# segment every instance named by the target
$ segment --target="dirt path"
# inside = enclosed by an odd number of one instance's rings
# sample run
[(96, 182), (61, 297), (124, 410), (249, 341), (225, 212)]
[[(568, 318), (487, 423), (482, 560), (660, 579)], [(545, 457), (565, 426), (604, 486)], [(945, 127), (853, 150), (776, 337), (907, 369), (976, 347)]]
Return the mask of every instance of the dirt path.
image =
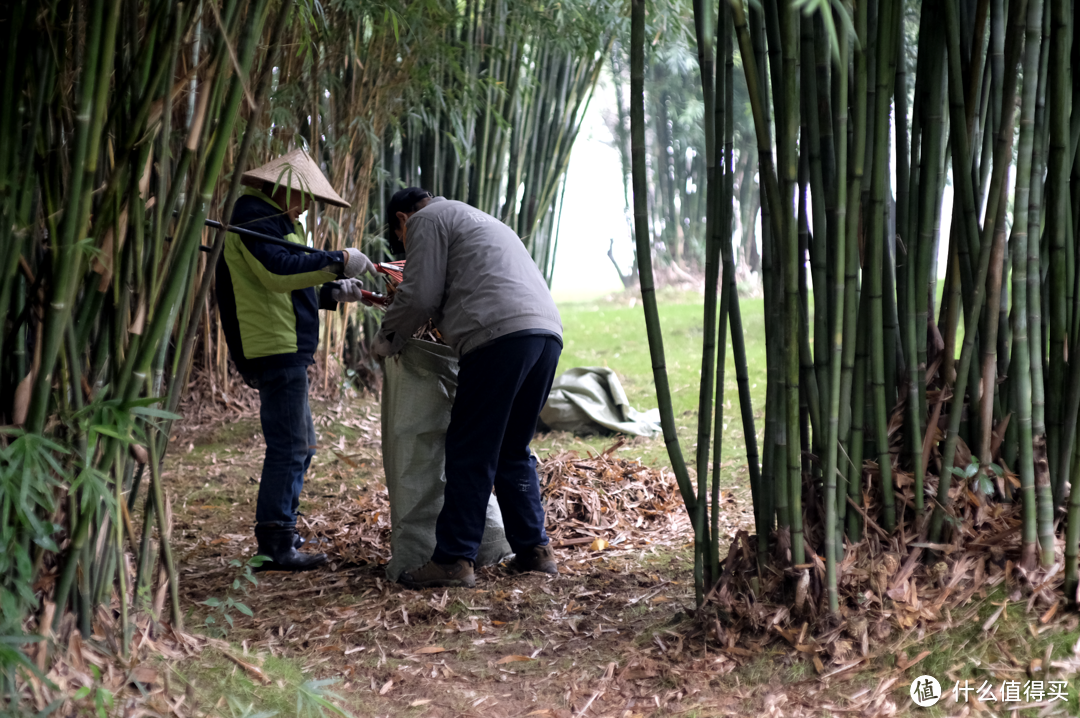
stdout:
[[(412, 591), (386, 581), (382, 564), (389, 558), (389, 515), (379, 456), (377, 415), (370, 401), (339, 411), (321, 411), (320, 448), (305, 489), (301, 528), (332, 556), (328, 568), (306, 574), (261, 573), (256, 586), (238, 579), (245, 571), (233, 563), (255, 554), (255, 543), (250, 530), (263, 448), (256, 418), (250, 415), (219, 424), (190, 427), (180, 434), (165, 468), (173, 502), (175, 550), (179, 559), (185, 610), (191, 611), (188, 629), (218, 632), (258, 662), (278, 658), (296, 663), (306, 675), (341, 679), (335, 688), (351, 712), (360, 715), (514, 715), (587, 716), (719, 715), (743, 712), (757, 691), (740, 691), (727, 676), (745, 656), (708, 650), (687, 610), (693, 606), (690, 526), (681, 514), (666, 517), (658, 530), (604, 534), (616, 544), (599, 551), (569, 530), (574, 523), (596, 529), (562, 495), (556, 511), (562, 517), (550, 530), (560, 559), (560, 576), (510, 575), (502, 566), (479, 569), (477, 590)], [(753, 518), (729, 497), (725, 525), (732, 533)], [(253, 614), (202, 605), (208, 599), (241, 601)], [(209, 671), (221, 661), (209, 655), (201, 660)], [(227, 672), (243, 676), (243, 665), (225, 665)], [(599, 505), (600, 499), (585, 497), (582, 506)], [(583, 488), (575, 484), (570, 493), (580, 497)]]

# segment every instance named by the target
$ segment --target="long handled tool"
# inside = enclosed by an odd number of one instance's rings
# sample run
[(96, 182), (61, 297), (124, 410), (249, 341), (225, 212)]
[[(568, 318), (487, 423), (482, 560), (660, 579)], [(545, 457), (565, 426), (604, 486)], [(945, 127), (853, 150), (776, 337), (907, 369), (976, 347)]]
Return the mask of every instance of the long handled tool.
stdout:
[[(277, 245), (307, 253), (319, 253), (323, 251), (240, 227), (224, 224), (212, 219), (203, 220), (207, 226), (217, 229), (222, 229), (252, 240)], [(403, 273), (406, 260), (400, 260), (373, 264), (376, 271), (386, 275), (395, 283), (401, 283), (404, 277)], [(385, 295), (365, 290), (361, 290), (364, 299), (374, 305), (385, 309), (390, 303), (390, 298)], [(210, 252), (212, 248), (205, 245), (200, 245), (199, 250), (206, 252)]]

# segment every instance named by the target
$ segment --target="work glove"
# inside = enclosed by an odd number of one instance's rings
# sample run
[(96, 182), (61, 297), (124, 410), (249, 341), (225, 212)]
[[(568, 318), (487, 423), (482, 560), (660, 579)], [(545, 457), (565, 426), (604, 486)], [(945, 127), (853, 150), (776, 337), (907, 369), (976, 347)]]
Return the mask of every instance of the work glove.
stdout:
[(391, 355), (392, 351), (392, 343), (384, 337), (381, 333), (378, 333), (372, 343), (370, 348), (371, 353), (377, 360), (381, 360)]
[(339, 280), (337, 288), (331, 289), (331, 294), (334, 300), (340, 303), (362, 301), (362, 293), (363, 284), (359, 279), (351, 278)]
[(353, 248), (346, 248), (343, 252), (345, 260), (343, 273), (346, 278), (353, 278), (365, 273), (374, 275), (376, 271), (374, 264), (368, 257), (357, 249)]

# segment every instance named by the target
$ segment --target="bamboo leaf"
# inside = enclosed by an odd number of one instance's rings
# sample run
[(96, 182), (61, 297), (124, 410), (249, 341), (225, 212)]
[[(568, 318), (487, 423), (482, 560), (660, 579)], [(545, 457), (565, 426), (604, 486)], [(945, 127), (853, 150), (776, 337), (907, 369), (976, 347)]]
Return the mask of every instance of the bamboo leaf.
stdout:
[(137, 406), (130, 409), (132, 414), (154, 418), (173, 421), (182, 420), (182, 416), (173, 412), (150, 407)]

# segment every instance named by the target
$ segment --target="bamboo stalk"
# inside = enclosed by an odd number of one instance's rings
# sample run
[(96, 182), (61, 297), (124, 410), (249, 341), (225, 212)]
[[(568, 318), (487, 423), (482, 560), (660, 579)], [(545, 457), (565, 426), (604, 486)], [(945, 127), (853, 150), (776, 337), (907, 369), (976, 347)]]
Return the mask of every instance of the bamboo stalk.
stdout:
[[(974, 291), (970, 303), (965, 304), (965, 334), (957, 376), (956, 386), (949, 417), (949, 425), (944, 447), (938, 493), (930, 525), (929, 536), (931, 542), (939, 542), (946, 511), (950, 505), (949, 492), (963, 399), (962, 388), (966, 383), (975, 346), (975, 327), (978, 326), (989, 268), (996, 222), (988, 221), (984, 227)], [(998, 206), (1012, 148), (1017, 75), (1011, 71), (1006, 73), (1002, 96), (1004, 105), (1002, 128), (996, 141), (994, 156), (994, 165), (986, 211), (986, 218), (998, 217)], [(955, 8), (949, 2), (946, 6), (946, 20), (949, 54), (949, 94), (953, 100), (960, 91), (957, 81), (959, 75), (958, 30)], [(973, 213), (966, 210), (974, 205), (970, 179), (967, 172), (956, 173), (965, 208), (966, 231), (973, 234), (979, 230)], [(1019, 56), (1020, 35), (1018, 22), (1010, 25), (1006, 42), (1007, 67), (1014, 68)], [(965, 133), (956, 133), (954, 140), (954, 166), (967, 166)], [(1017, 18), (1026, 7), (1026, 0), (1021, 0), (1014, 8)], [(953, 113), (959, 108), (958, 103), (952, 101), (951, 106)], [(958, 118), (954, 115), (952, 119), (953, 126), (957, 126)]]
[[(1040, 564), (1046, 568), (1054, 562), (1055, 540), (1054, 508), (1047, 456), (1047, 442), (1044, 412), (1044, 365), (1045, 347), (1042, 309), (1042, 292), (1047, 286), (1042, 280), (1043, 257), (1041, 252), (1044, 176), (1048, 138), (1048, 126), (1045, 103), (1047, 94), (1050, 42), (1042, 41), (1039, 55), (1038, 84), (1035, 101), (1034, 135), (1032, 153), (1031, 187), (1027, 213), (1029, 230), (1027, 264), (1028, 288), (1027, 304), (1031, 384), (1032, 450), (1035, 467), (1035, 481), (1037, 525), (1040, 547)], [(1043, 38), (1049, 33), (1052, 13), (1044, 9), (1041, 29)]]
[[(1069, 51), (1069, 8), (1065, 4), (1051, 3), (1051, 16), (1048, 124), (1049, 130), (1049, 149), (1046, 180), (1047, 206), (1047, 234), (1050, 244), (1049, 295), (1049, 357), (1047, 381), (1049, 387), (1062, 387), (1066, 386), (1068, 305), (1067, 298), (1072, 292), (1067, 284), (1069, 267), (1066, 254), (1069, 243), (1068, 217), (1069, 159), (1066, 155), (1069, 147), (1069, 117), (1071, 105), (1067, 74)], [(1047, 394), (1046, 416), (1049, 463), (1055, 505), (1059, 505), (1063, 497), (1065, 477), (1061, 472), (1067, 459), (1064, 453), (1066, 438), (1063, 434), (1064, 415), (1063, 392), (1055, 390)]]
[(644, 0), (632, 0), (631, 13), (631, 137), (633, 157), (633, 176), (636, 243), (637, 247), (639, 278), (649, 340), (650, 352), (665, 444), (680, 491), (690, 516), (694, 515), (695, 497), (676, 432), (654, 285), (649, 237), (645, 159), (644, 80)]
[[(834, 614), (839, 611), (836, 564), (841, 555), (843, 545), (838, 517), (837, 478), (841, 473), (838, 467), (838, 455), (840, 440), (841, 373), (844, 343), (844, 335), (840, 317), (845, 315), (847, 252), (841, 248), (834, 252), (833, 285), (834, 326), (831, 336), (831, 350), (829, 358), (828, 432), (826, 447), (824, 512), (825, 536), (826, 584), (829, 611)], [(847, 115), (848, 87), (847, 78), (843, 77), (839, 83), (837, 151), (837, 194), (835, 218), (839, 226), (844, 227), (847, 213)], [(849, 41), (844, 37), (839, 48), (839, 66), (844, 76), (849, 63)]]
[[(695, 0), (693, 5), (698, 61), (704, 100), (705, 151), (707, 168), (706, 181), (706, 261), (705, 270), (704, 329), (698, 411), (698, 435), (696, 463), (698, 486), (695, 522), (695, 586), (704, 586), (718, 575), (711, 570), (711, 558), (709, 554), (707, 521), (710, 444), (713, 414), (713, 393), (722, 394), (723, 387), (715, 382), (722, 381), (723, 361), (722, 352), (717, 365), (717, 295), (720, 254), (720, 237), (716, 227), (719, 205), (716, 153), (716, 113), (714, 91), (713, 17), (711, 7), (700, 0)], [(705, 561), (710, 562), (709, 581), (705, 581)], [(721, 422), (719, 398), (716, 408), (718, 428)], [(698, 606), (704, 602), (704, 592), (697, 596)], [(722, 80), (717, 72), (717, 87)], [(719, 330), (722, 337), (724, 329), (722, 323)], [(666, 125), (663, 115), (659, 123)], [(720, 449), (718, 440), (716, 450)]]
[(52, 386), (53, 369), (59, 353), (63, 329), (71, 312), (82, 255), (73, 249), (77, 238), (83, 237), (90, 218), (92, 182), (97, 169), (102, 124), (108, 99), (108, 78), (111, 74), (114, 57), (112, 50), (116, 36), (120, 5), (119, 0), (113, 0), (108, 8), (104, 0), (94, 2), (86, 43), (86, 57), (82, 66), (79, 107), (77, 116), (73, 166), (84, 169), (73, 173), (60, 237), (52, 246), (55, 266), (53, 296), (46, 311), (45, 341), (27, 420), (27, 429), (38, 434), (43, 428), (47, 414)]
[(874, 409), (873, 416), (882, 496), (883, 526), (890, 533), (896, 526), (895, 502), (893, 491), (891, 456), (889, 450), (887, 429), (889, 409), (886, 388), (886, 344), (884, 334), (885, 325), (883, 296), (884, 288), (885, 210), (884, 205), (888, 147), (888, 135), (890, 88), (889, 60), (895, 35), (893, 27), (898, 16), (893, 0), (884, 0), (879, 14), (878, 65), (875, 119), (873, 173), (871, 183), (870, 229), (867, 254), (868, 289), (870, 298), (870, 359)]

